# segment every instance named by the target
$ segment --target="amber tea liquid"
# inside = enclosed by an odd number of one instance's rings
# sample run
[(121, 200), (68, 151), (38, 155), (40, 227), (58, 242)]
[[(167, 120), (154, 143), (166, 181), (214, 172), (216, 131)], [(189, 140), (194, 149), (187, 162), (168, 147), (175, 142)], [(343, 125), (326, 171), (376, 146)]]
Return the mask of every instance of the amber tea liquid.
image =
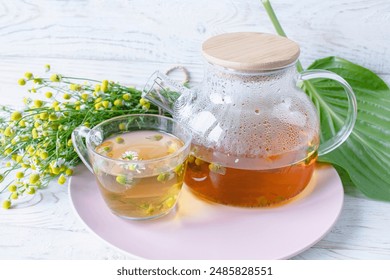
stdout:
[[(142, 218), (146, 218), (150, 216), (157, 217), (167, 213), (175, 204), (180, 190), (182, 186), (186, 162), (182, 162), (173, 168), (167, 169), (168, 164), (163, 159), (155, 164), (143, 164), (143, 160), (148, 160), (162, 158), (173, 153), (183, 146), (183, 142), (175, 136), (163, 132), (153, 131), (135, 131), (115, 135), (107, 139), (94, 149), (100, 154), (113, 159), (119, 159), (125, 161), (122, 165), (105, 166), (99, 167), (99, 162), (94, 162), (95, 172), (102, 196), (111, 211), (120, 216), (127, 217)], [(132, 163), (126, 164), (130, 159)]]
[(225, 167), (193, 157), (189, 158), (188, 168), (185, 177), (185, 182), (196, 195), (211, 201), (222, 204), (246, 207), (261, 207), (279, 204), (294, 197), (304, 190), (310, 180), (314, 170), (317, 153), (315, 151), (305, 159), (288, 166), (273, 169), (263, 170), (248, 170)]

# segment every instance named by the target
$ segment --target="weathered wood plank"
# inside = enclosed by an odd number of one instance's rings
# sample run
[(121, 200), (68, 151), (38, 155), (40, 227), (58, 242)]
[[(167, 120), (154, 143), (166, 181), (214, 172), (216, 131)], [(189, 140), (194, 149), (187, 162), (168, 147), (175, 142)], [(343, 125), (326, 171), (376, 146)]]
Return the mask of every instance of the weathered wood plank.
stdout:
[[(22, 63), (24, 57), (59, 58), (97, 60), (138, 61), (180, 63), (199, 63), (201, 59), (199, 49), (206, 37), (225, 32), (242, 31), (253, 31), (274, 32), (260, 1), (221, 0), (217, 1), (199, 0), (200, 1), (180, 0), (163, 1), (159, 0), (107, 1), (50, 1), (38, 0), (33, 2), (17, 1), (2, 1), (0, 8), (0, 57), (20, 57)], [(390, 2), (385, 0), (366, 1), (350, 0), (337, 1), (333, 0), (319, 2), (314, 0), (296, 1), (273, 1), (278, 15), (289, 36), (302, 45), (302, 61), (306, 64), (315, 59), (330, 55), (337, 55), (363, 65), (380, 73), (390, 73), (390, 58), (388, 44), (390, 33), (388, 26), (390, 9)]]

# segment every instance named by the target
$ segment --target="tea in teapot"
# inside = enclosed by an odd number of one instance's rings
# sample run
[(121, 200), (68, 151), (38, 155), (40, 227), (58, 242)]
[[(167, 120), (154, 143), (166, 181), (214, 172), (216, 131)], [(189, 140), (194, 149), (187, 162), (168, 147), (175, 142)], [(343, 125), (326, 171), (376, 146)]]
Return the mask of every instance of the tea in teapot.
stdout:
[[(355, 96), (348, 83), (339, 76), (329, 71), (306, 71), (298, 74), (295, 64), (301, 51), (296, 43), (284, 37), (262, 33), (239, 32), (219, 35), (211, 38), (203, 43), (202, 49), (206, 62), (203, 82), (197, 88), (189, 89), (177, 84), (161, 73), (155, 73), (146, 86), (144, 97), (167, 111), (179, 122), (190, 129), (192, 133), (191, 155), (188, 160), (188, 168), (185, 178), (186, 185), (197, 195), (208, 200), (223, 204), (247, 207), (260, 207), (279, 204), (287, 201), (297, 195), (308, 185), (313, 173), (317, 157), (333, 150), (344, 142), (351, 132), (355, 122), (357, 112)], [(349, 103), (349, 110), (345, 122), (336, 135), (320, 144), (320, 123), (318, 114), (311, 100), (296, 84), (315, 78), (328, 78), (338, 81), (345, 89)]]
[[(304, 159), (287, 166), (278, 167), (265, 170), (247, 169), (225, 167), (217, 163), (209, 162), (202, 160), (201, 157), (197, 158), (190, 156), (188, 168), (185, 177), (186, 184), (198, 195), (212, 201), (223, 204), (245, 206), (249, 207), (260, 206), (266, 206), (284, 201), (297, 195), (306, 187), (310, 180), (314, 169), (317, 152), (314, 151)], [(270, 155), (268, 160), (273, 161), (279, 155)], [(245, 161), (245, 157), (235, 159)], [(202, 156), (201, 152), (197, 153)]]

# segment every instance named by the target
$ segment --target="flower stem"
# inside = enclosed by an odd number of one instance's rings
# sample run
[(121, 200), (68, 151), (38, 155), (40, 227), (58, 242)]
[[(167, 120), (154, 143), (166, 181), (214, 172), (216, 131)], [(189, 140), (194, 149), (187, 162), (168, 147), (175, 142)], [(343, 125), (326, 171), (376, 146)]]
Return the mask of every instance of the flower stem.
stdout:
[[(273, 25), (278, 35), (288, 38), (282, 27), (277, 17), (271, 4), (269, 0), (262, 0), (262, 3)], [(304, 70), (299, 60), (298, 60), (296, 65), (298, 72), (302, 72)]]
[(68, 76), (64, 76), (61, 78), (65, 79), (76, 80), (88, 81), (92, 82), (101, 83), (101, 81), (93, 79), (85, 78), (74, 77)]

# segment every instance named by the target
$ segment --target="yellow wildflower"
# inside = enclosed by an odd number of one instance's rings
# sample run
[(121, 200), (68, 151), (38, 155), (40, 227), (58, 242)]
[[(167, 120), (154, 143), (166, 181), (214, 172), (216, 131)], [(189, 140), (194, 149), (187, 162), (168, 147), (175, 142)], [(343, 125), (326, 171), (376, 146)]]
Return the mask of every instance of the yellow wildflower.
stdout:
[(23, 161), (23, 157), (21, 155), (17, 155), (15, 160), (17, 163), (21, 163)]
[(103, 101), (102, 103), (104, 108), (109, 108), (111, 104), (110, 103), (110, 102), (106, 100), (107, 101)]
[(60, 168), (58, 167), (53, 167), (52, 165), (51, 169), (51, 173), (55, 175), (58, 175), (60, 172)]
[(30, 72), (25, 72), (24, 76), (29, 80), (33, 77), (33, 74)]
[(18, 84), (22, 86), (24, 86), (26, 84), (26, 80), (22, 78), (18, 80)]
[(60, 82), (61, 78), (61, 76), (57, 74), (52, 74), (50, 78), (51, 81), (54, 82)]
[(30, 175), (29, 179), (29, 183), (31, 184), (35, 184), (39, 181), (40, 177), (39, 175), (40, 174), (34, 173)]
[(5, 209), (9, 209), (11, 206), (11, 201), (9, 200), (4, 200), (2, 204), (2, 207)]
[(45, 120), (48, 119), (48, 113), (47, 112), (44, 112), (40, 113), (40, 118), (41, 120)]
[(51, 114), (50, 116), (49, 114), (49, 121), (53, 121), (57, 120), (57, 116), (55, 114)]
[(83, 93), (82, 95), (81, 93), (81, 98), (85, 101), (87, 101), (89, 96), (87, 93)]
[(150, 104), (146, 99), (142, 98), (139, 100), (140, 105), (142, 105), (142, 109), (147, 110), (150, 108)]
[(58, 182), (58, 184), (62, 185), (66, 182), (66, 178), (63, 174), (59, 177)]
[(18, 179), (22, 179), (24, 176), (24, 172), (19, 171), (19, 172), (16, 173), (16, 178)]
[(14, 111), (11, 115), (10, 119), (13, 121), (17, 121), (21, 119), (22, 117), (22, 116), (21, 112), (17, 111)]
[(122, 131), (124, 131), (126, 128), (126, 124), (124, 123), (120, 123), (119, 125), (119, 129)]
[(42, 84), (42, 79), (40, 78), (34, 78), (33, 81), (35, 84)]
[(122, 96), (123, 100), (128, 101), (131, 99), (131, 95), (128, 93), (127, 93)]
[(122, 106), (123, 104), (122, 100), (118, 99), (117, 98), (114, 102), (114, 105), (118, 107)]
[(13, 184), (9, 186), (8, 189), (10, 192), (16, 192), (17, 190), (17, 186)]
[(35, 127), (33, 130), (32, 128), (32, 135), (33, 139), (37, 139), (38, 137), (38, 133)]
[(72, 176), (73, 174), (73, 170), (69, 168), (67, 170), (66, 168), (65, 174), (68, 176)]
[(29, 146), (27, 149), (27, 151), (31, 157), (35, 152), (35, 150), (33, 146)]
[(144, 106), (144, 105), (148, 103), (148, 101), (146, 99), (142, 98), (139, 100), (140, 105)]
[(4, 130), (3, 134), (8, 137), (9, 137), (13, 135), (13, 130), (10, 128), (12, 127), (8, 127)]
[(42, 151), (42, 153), (41, 151), (39, 155), (42, 160), (44, 160), (48, 158), (48, 153), (46, 151)]
[(96, 110), (98, 110), (102, 107), (102, 103), (101, 102), (94, 105), (94, 106)]
[(38, 108), (42, 107), (43, 103), (41, 100), (34, 100), (33, 103), (36, 108)]
[(57, 107), (59, 104), (59, 102), (58, 101), (54, 101), (51, 106), (53, 108)]
[(30, 187), (26, 190), (27, 194), (33, 195), (34, 193), (35, 195), (36, 189), (34, 187)]
[(77, 84), (70, 84), (69, 87), (72, 91), (80, 91), (81, 89), (81, 85)]
[(101, 89), (103, 92), (107, 92), (108, 88), (108, 80), (103, 80), (102, 83)]

